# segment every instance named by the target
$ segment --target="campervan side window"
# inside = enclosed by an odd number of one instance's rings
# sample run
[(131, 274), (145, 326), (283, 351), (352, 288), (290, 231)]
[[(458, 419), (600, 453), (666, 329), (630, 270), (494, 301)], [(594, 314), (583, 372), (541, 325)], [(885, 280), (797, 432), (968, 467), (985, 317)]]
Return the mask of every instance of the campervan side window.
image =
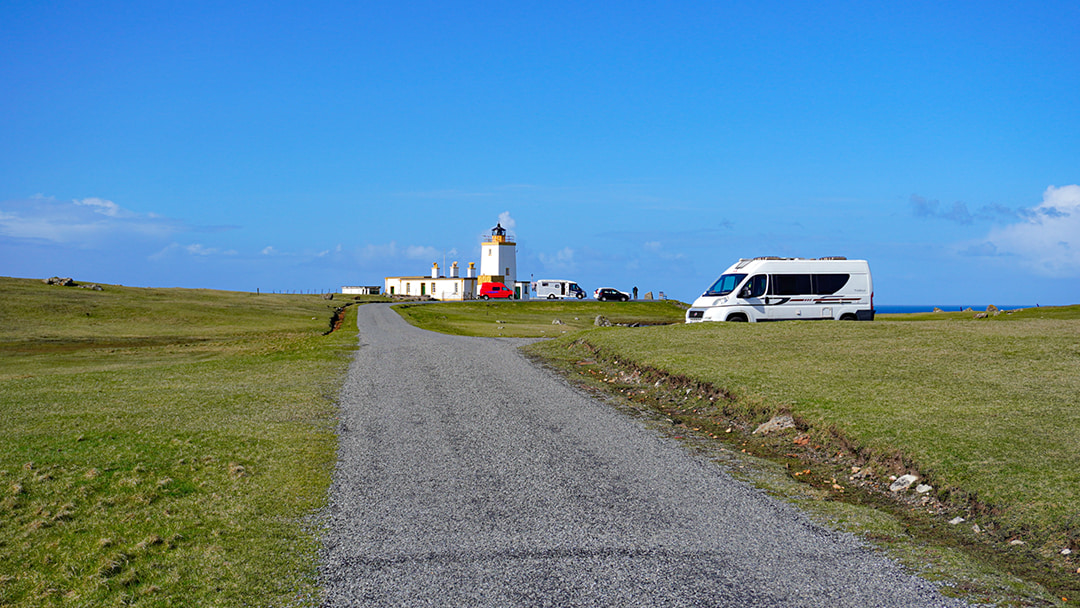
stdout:
[(781, 296), (806, 295), (812, 293), (812, 280), (810, 274), (778, 274), (776, 275), (771, 275), (769, 290), (770, 295)]
[(830, 295), (839, 291), (845, 286), (849, 279), (850, 274), (815, 274), (813, 277), (814, 289), (813, 293), (819, 295)]
[(747, 275), (745, 274), (724, 274), (704, 294), (706, 296), (718, 296), (726, 295), (734, 291)]
[(767, 286), (767, 275), (761, 274), (763, 275), (753, 275), (747, 283), (740, 295), (740, 297), (751, 298), (758, 298), (765, 295)]

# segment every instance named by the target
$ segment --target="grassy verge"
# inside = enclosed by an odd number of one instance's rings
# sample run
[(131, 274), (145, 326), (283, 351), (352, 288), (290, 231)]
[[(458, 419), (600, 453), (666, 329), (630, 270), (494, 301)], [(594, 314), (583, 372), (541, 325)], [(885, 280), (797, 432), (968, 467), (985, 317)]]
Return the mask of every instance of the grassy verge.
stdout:
[[(1080, 575), (1075, 557), (1080, 549), (1080, 331), (1080, 307), (1032, 310), (975, 321), (970, 313), (947, 313), (943, 320), (857, 323), (706, 324), (636, 329), (598, 329), (530, 346), (530, 350), (619, 395), (661, 414), (679, 431), (771, 457), (780, 477), (809, 483), (806, 495), (847, 506), (830, 510), (830, 518), (851, 523), (876, 541), (907, 542), (906, 552), (923, 561), (953, 561), (951, 572), (965, 571), (966, 587), (978, 599), (995, 598), (1004, 604), (1035, 605), (1080, 599)], [(797, 428), (763, 436), (752, 431), (776, 414), (792, 414)], [(889, 492), (890, 478), (911, 472), (933, 490)], [(860, 504), (886, 509), (888, 516), (853, 515)], [(775, 477), (765, 485), (784, 485)], [(946, 523), (963, 516), (963, 524)]]
[(555, 337), (593, 327), (597, 316), (603, 316), (615, 325), (654, 325), (680, 323), (684, 321), (685, 309), (679, 303), (672, 300), (621, 302), (569, 301), (550, 301), (502, 302), (448, 302), (398, 305), (394, 308), (411, 324), (431, 330), (458, 335), (494, 337)]
[(103, 292), (45, 285), (38, 281), (0, 278), (0, 553), (0, 606), (92, 605), (221, 606), (303, 604), (317, 595), (315, 576), (316, 545), (308, 518), (324, 503), (335, 456), (334, 402), (356, 331), (327, 332), (339, 302), (328, 302), (316, 296), (266, 295), (175, 289), (137, 289), (106, 285)]

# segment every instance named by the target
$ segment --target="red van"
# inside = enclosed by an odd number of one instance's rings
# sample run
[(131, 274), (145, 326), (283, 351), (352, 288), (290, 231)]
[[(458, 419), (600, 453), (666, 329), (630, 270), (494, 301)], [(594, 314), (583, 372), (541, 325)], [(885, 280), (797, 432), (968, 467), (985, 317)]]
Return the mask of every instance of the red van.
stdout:
[(503, 283), (497, 282), (486, 282), (481, 285), (479, 296), (482, 299), (486, 300), (492, 298), (500, 299), (498, 298), (512, 299), (514, 294)]

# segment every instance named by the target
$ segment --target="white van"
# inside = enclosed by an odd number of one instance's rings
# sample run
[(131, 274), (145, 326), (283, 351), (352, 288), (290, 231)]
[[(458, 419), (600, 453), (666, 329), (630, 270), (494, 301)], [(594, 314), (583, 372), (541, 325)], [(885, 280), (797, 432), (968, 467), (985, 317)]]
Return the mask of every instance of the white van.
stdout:
[(536, 298), (559, 299), (568, 299), (572, 298), (583, 299), (586, 295), (584, 291), (576, 282), (567, 280), (537, 280), (534, 284), (534, 293)]
[(695, 301), (686, 314), (686, 322), (719, 321), (758, 322), (762, 321), (831, 319), (848, 320), (874, 320), (872, 279), (867, 261), (833, 257), (816, 259), (760, 257), (751, 259), (741, 259), (725, 271), (713, 285)]

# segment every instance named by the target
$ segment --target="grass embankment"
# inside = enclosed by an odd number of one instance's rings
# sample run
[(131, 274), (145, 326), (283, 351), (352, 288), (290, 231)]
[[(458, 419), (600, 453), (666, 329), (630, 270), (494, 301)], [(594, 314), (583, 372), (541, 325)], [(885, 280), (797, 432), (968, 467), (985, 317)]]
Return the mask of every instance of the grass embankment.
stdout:
[(554, 337), (592, 327), (597, 316), (603, 316), (615, 325), (651, 325), (680, 323), (684, 321), (685, 309), (679, 303), (671, 300), (620, 302), (541, 300), (518, 302), (492, 301), (448, 302), (398, 305), (394, 308), (411, 324), (427, 329), (456, 335), (498, 337)]
[[(1030, 309), (974, 321), (971, 313), (930, 313), (923, 315), (884, 316), (873, 323), (700, 324), (630, 330), (596, 330), (530, 346), (530, 350), (552, 359), (592, 363), (577, 368), (582, 372), (617, 361), (623, 371), (604, 380), (632, 399), (645, 401), (682, 424), (731, 440), (727, 430), (741, 423), (744, 434), (735, 433), (744, 446), (777, 455), (790, 475), (811, 481), (831, 499), (861, 502), (867, 497), (862, 489), (888, 487), (890, 474), (915, 473), (933, 489), (925, 501), (911, 490), (906, 491), (906, 533), (974, 555), (1005, 574), (1019, 576), (1064, 597), (1080, 600), (1080, 573), (1076, 559), (1080, 548), (1080, 347), (1080, 307)], [(792, 413), (800, 427), (767, 439), (749, 435), (756, 425), (779, 413)], [(678, 392), (646, 390), (659, 378), (686, 380)], [(1028, 605), (1023, 590), (1006, 599)], [(958, 514), (967, 520), (961, 525), (944, 523)], [(851, 464), (860, 466), (860, 476), (852, 475)]]
[(41, 281), (0, 278), (0, 569), (0, 606), (86, 605), (103, 606), (281, 605), (315, 593), (316, 542), (306, 518), (324, 503), (335, 457), (334, 402), (356, 331), (327, 332), (338, 301), (328, 302), (317, 296), (266, 295), (198, 290), (104, 287), (104, 291), (44, 285)]

